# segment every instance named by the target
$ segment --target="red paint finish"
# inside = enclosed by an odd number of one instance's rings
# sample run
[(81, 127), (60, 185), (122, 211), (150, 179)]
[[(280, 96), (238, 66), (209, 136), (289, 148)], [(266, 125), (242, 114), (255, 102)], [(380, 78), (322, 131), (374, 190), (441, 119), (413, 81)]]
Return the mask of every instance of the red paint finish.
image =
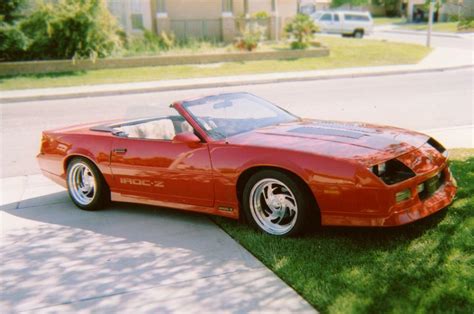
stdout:
[[(230, 137), (225, 140), (213, 140), (186, 111), (181, 102), (172, 105), (194, 129), (197, 135), (186, 132), (179, 133), (173, 140), (154, 140), (122, 137), (110, 132), (90, 130), (99, 123), (44, 132), (38, 160), (43, 173), (65, 187), (67, 162), (76, 155), (91, 159), (103, 174), (110, 188), (113, 200), (165, 206), (235, 218), (240, 217), (238, 182), (246, 174), (262, 167), (272, 167), (293, 173), (308, 185), (318, 205), (323, 225), (354, 226), (395, 226), (405, 224), (427, 216), (451, 204), (456, 192), (456, 183), (449, 170), (447, 157), (428, 143), (429, 137), (420, 133), (396, 128), (358, 123), (306, 120), (258, 129)], [(400, 161), (415, 173), (414, 177), (389, 186), (370, 171), (370, 167), (393, 159)], [(316, 126), (342, 130), (356, 130), (363, 135), (357, 138), (326, 134), (294, 133), (295, 128)], [(427, 197), (421, 197), (416, 186), (441, 173), (443, 182), (437, 190)], [(409, 189), (411, 197), (401, 202), (396, 202), (396, 193)]]

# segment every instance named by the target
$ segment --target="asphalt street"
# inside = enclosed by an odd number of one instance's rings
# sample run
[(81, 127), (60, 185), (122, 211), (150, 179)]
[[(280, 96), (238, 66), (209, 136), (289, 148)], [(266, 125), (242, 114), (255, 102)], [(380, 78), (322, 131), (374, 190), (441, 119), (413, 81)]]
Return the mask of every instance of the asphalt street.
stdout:
[(219, 88), (142, 94), (46, 101), (0, 104), (1, 112), (1, 177), (7, 177), (40, 173), (35, 158), (38, 150), (42, 130), (56, 128), (76, 124), (110, 119), (133, 118), (159, 114), (169, 111), (168, 105), (173, 101), (195, 95), (234, 91), (247, 91), (268, 99), (302, 117), (355, 121), (365, 121), (380, 124), (393, 125), (418, 130), (435, 129), (473, 124), (473, 69), (408, 75), (328, 80)]

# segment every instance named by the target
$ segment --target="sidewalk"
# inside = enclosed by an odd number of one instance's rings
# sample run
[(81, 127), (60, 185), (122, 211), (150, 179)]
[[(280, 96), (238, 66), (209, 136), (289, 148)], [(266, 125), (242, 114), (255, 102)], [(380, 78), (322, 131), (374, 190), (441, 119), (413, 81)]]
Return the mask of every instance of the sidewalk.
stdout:
[(292, 312), (315, 313), (314, 309), (287, 285), (205, 216), (166, 209), (128, 204), (113, 204), (106, 210), (95, 212), (81, 211), (72, 204), (65, 190), (40, 175), (0, 178), (1, 203), (0, 220), (1, 257), (0, 274), (2, 278), (0, 304), (3, 314), (25, 311), (40, 312), (103, 312), (112, 313), (137, 311), (142, 312), (239, 313), (256, 312)]
[(351, 68), (310, 71), (275, 73), (248, 75), (170, 80), (132, 83), (95, 85), (72, 87), (2, 91), (0, 97), (0, 103), (46, 100), (116, 95), (123, 94), (144, 93), (177, 90), (220, 87), (284, 82), (333, 79), (391, 75), (430, 72), (451, 70), (473, 67), (472, 51), (466, 50), (446, 48), (436, 48), (431, 54), (420, 63), (412, 65), (400, 65), (373, 67)]
[(442, 143), (445, 147), (449, 149), (454, 148), (474, 148), (474, 125), (465, 125), (461, 126), (442, 128), (426, 130), (420, 131), (433, 137)]

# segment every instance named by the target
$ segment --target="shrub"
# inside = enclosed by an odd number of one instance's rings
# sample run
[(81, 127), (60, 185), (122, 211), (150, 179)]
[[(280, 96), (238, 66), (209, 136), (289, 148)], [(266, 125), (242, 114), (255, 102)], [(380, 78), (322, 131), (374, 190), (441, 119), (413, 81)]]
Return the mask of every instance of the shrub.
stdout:
[(22, 23), (22, 29), (32, 41), (29, 50), (29, 57), (33, 59), (41, 59), (46, 58), (50, 59), (91, 58), (104, 57), (108, 56), (121, 46), (121, 41), (118, 33), (119, 29), (115, 19), (106, 8), (103, 0), (83, 0), (79, 1), (69, 0), (64, 0), (55, 5), (49, 4), (43, 5)]
[(29, 45), (29, 41), (25, 34), (21, 31), (18, 25), (10, 25), (6, 23), (0, 23), (0, 60), (12, 60), (20, 58), (24, 55)]
[(259, 43), (262, 38), (262, 32), (263, 31), (258, 28), (256, 28), (252, 29), (248, 28), (242, 33), (242, 37), (237, 38), (237, 40), (235, 43), (235, 47), (242, 50), (252, 51), (256, 49), (257, 48)]
[(474, 18), (470, 17), (471, 18), (461, 18), (458, 23), (457, 25), (457, 29), (460, 31), (474, 30)]
[(19, 57), (24, 54), (28, 46), (28, 39), (18, 25), (17, 21), (23, 17), (22, 12), (27, 0), (2, 0), (0, 3), (0, 60), (10, 60)]
[(313, 37), (313, 33), (318, 32), (318, 27), (314, 23), (308, 15), (298, 14), (290, 23), (285, 26), (285, 30), (289, 36), (293, 39), (291, 46), (292, 49), (304, 49), (308, 47), (310, 42)]
[[(2, 27), (0, 32), (6, 40), (2, 40), (1, 50), (2, 56), (9, 60), (48, 59), (68, 59), (105, 57), (110, 55), (120, 47), (122, 43), (119, 33), (119, 29), (115, 19), (106, 8), (104, 0), (59, 0), (58, 2), (42, 4), (29, 16), (19, 21), (14, 28)], [(14, 42), (19, 39), (19, 43)]]
[(459, 22), (459, 16), (457, 15), (449, 15), (448, 18), (448, 22)]
[(143, 36), (133, 38), (127, 48), (129, 52), (136, 53), (155, 53), (164, 50), (169, 50), (175, 46), (175, 36), (172, 34), (167, 34), (163, 32), (159, 35), (157, 35), (151, 31), (144, 29), (143, 32)]
[(163, 49), (168, 50), (174, 47), (175, 45), (175, 37), (173, 33), (167, 34), (166, 32), (162, 32), (160, 36), (161, 36), (161, 44), (163, 48)]
[(260, 20), (264, 20), (269, 18), (270, 17), (268, 13), (265, 11), (261, 11), (254, 13), (253, 16), (255, 19)]

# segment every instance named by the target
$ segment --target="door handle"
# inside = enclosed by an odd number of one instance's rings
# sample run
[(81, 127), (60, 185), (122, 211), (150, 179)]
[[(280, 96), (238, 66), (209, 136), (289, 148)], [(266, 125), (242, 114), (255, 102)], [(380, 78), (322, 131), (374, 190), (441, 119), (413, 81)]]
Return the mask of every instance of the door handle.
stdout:
[(113, 153), (120, 154), (124, 154), (128, 151), (127, 150), (126, 148), (115, 148), (114, 150), (113, 148)]

